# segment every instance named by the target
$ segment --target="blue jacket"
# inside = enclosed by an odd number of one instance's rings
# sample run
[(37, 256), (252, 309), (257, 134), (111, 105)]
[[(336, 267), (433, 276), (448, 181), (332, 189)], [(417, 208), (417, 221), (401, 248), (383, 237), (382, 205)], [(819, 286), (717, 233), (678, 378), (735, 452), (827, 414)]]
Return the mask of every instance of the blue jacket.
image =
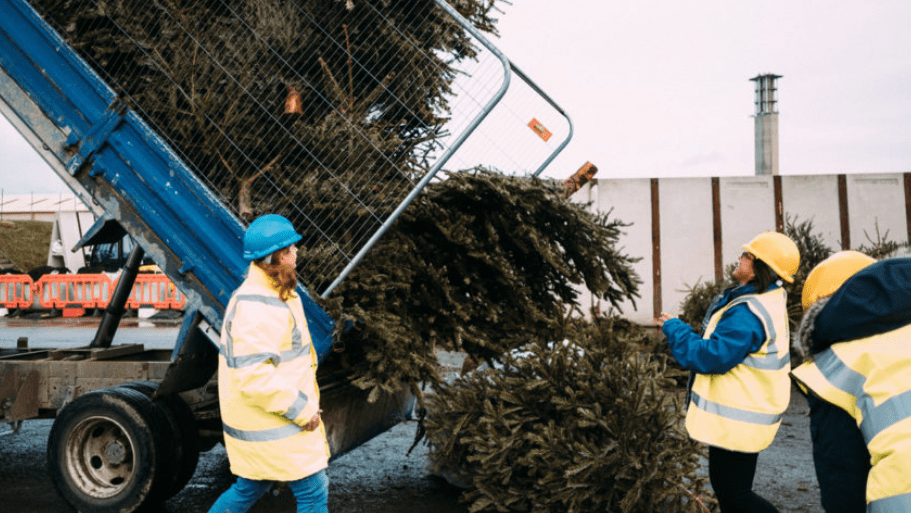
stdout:
[[(702, 374), (724, 374), (742, 362), (747, 355), (759, 349), (765, 339), (765, 332), (762, 324), (745, 303), (731, 308), (720, 320), (715, 330), (708, 339), (704, 339), (682, 320), (675, 318), (664, 323), (662, 329), (667, 338), (672, 355), (684, 369)], [(707, 322), (716, 311), (740, 296), (756, 293), (755, 288), (752, 284), (730, 287), (714, 298), (710, 305), (703, 322), (703, 331)], [(769, 290), (779, 287), (777, 283), (770, 286)]]

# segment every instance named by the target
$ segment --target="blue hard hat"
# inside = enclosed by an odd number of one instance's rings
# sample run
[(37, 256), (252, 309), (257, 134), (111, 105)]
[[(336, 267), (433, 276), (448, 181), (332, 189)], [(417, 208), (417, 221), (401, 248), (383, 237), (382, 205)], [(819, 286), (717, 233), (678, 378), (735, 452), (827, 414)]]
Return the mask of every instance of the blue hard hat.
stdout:
[(243, 258), (247, 261), (253, 261), (269, 255), (278, 250), (289, 246), (301, 240), (302, 236), (294, 228), (291, 222), (283, 216), (274, 214), (268, 214), (255, 219), (248, 227), (243, 238)]

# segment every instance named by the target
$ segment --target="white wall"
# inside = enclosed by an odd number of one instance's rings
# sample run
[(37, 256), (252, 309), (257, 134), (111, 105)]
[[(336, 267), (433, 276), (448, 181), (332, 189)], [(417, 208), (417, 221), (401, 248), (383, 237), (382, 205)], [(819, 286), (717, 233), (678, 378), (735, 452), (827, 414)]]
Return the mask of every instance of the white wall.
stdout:
[[(585, 187), (580, 193), (590, 200), (599, 211), (607, 212), (613, 209), (611, 216), (621, 220), (632, 219), (650, 219), (651, 214), (650, 197), (651, 184), (649, 179), (616, 180), (601, 187)], [(650, 229), (642, 229), (638, 226), (632, 226), (625, 229), (622, 246), (625, 253), (639, 255), (646, 255), (643, 259), (632, 266), (640, 276), (650, 273), (652, 268), (651, 257), (652, 236)], [(641, 308), (651, 305), (653, 299), (651, 287), (641, 287), (641, 297), (635, 301), (635, 306), (628, 300), (619, 306), (624, 313), (635, 311), (636, 307)], [(584, 297), (590, 305), (598, 304), (586, 290)], [(609, 304), (602, 304), (602, 311), (607, 312)], [(591, 191), (591, 196), (584, 195)]]
[(725, 265), (734, 262), (744, 250), (742, 246), (753, 238), (756, 234), (766, 231), (776, 231), (773, 182), (770, 176), (758, 177), (720, 178), (720, 192), (722, 239), (722, 260)]
[[(597, 179), (572, 196), (576, 201), (593, 203), (591, 207), (631, 224), (620, 240), (620, 247), (630, 256), (642, 258), (633, 267), (643, 281), (635, 308), (628, 302), (622, 306), (624, 316), (642, 324), (651, 324), (656, 311), (666, 311), (675, 316), (688, 289), (699, 282), (714, 280), (716, 272), (715, 252), (720, 250), (722, 270), (737, 260), (744, 244), (763, 231), (774, 231), (788, 217), (795, 222), (812, 221), (814, 233), (821, 235), (823, 242), (834, 250), (842, 249), (843, 233), (848, 236), (852, 250), (877, 240), (877, 228), (881, 236), (901, 243), (909, 238), (908, 213), (911, 180), (908, 174), (891, 174), (721, 177), (717, 179), (718, 205), (713, 204), (713, 178), (670, 178), (654, 180), (658, 192), (656, 205), (652, 198), (653, 179)], [(599, 303), (586, 290), (582, 297), (584, 310)], [(657, 247), (653, 249), (653, 211), (658, 211)], [(776, 205), (776, 178), (780, 184), (781, 205)], [(715, 245), (714, 228), (720, 222), (720, 240)], [(839, 179), (844, 181), (844, 199), (839, 197)], [(847, 210), (847, 225), (843, 227), (842, 214)], [(606, 313), (607, 305), (600, 303), (601, 311)], [(658, 266), (652, 260), (659, 255)]]
[[(685, 296), (687, 287), (692, 286), (701, 281), (710, 281), (714, 279), (713, 223), (712, 218), (712, 189), (710, 180), (698, 178), (676, 178), (659, 180), (660, 243), (660, 277), (662, 304), (677, 302)], [(640, 276), (644, 282), (643, 287), (652, 288), (652, 255), (645, 256), (650, 269)], [(653, 303), (641, 304), (638, 312), (653, 312)], [(646, 223), (636, 221), (631, 230), (638, 226), (651, 230), (651, 219)]]
[(791, 221), (799, 224), (805, 221), (811, 221), (815, 232), (819, 234), (826, 245), (834, 249), (841, 248), (838, 189), (837, 178), (833, 179), (833, 175), (811, 175), (809, 176), (792, 176), (782, 177), (782, 197), (785, 213), (790, 216)]
[(888, 232), (889, 238), (905, 240), (906, 215), (904, 181), (901, 174), (856, 175), (847, 177), (847, 189), (849, 204), (851, 243), (852, 248), (864, 245), (869, 245), (877, 240), (877, 225), (882, 236)]

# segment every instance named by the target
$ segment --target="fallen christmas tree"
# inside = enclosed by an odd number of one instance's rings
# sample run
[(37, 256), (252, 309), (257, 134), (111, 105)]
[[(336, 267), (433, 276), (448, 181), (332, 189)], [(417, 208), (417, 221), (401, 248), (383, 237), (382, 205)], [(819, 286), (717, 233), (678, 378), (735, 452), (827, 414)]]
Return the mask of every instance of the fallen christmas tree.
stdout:
[(644, 330), (610, 317), (590, 324), (577, 320), (566, 329), (564, 342), (533, 341), (504, 356), (502, 365), (480, 369), (441, 386), (427, 398), (428, 410), (423, 422), (434, 470), (466, 488), (463, 497), (472, 511), (571, 512), (603, 511), (649, 513), (657, 511), (707, 512), (713, 503), (705, 489), (706, 477), (696, 474), (700, 466), (700, 448), (682, 429), (682, 401), (675, 383), (666, 377), (665, 358), (648, 356), (639, 350)]
[(451, 174), (446, 180), (430, 185), (350, 277), (324, 305), (331, 315), (354, 326), (342, 335), (345, 350), (338, 355), (357, 369), (357, 384), (375, 390), (390, 390), (402, 383), (420, 384), (437, 382), (434, 347), (462, 350), (478, 361), (489, 361), (528, 341), (549, 341), (562, 337), (562, 318), (568, 307), (577, 306), (579, 284), (614, 306), (636, 296), (640, 280), (632, 269), (633, 258), (619, 251), (617, 244), (625, 224), (604, 214), (595, 213), (567, 199), (560, 184), (479, 170)]

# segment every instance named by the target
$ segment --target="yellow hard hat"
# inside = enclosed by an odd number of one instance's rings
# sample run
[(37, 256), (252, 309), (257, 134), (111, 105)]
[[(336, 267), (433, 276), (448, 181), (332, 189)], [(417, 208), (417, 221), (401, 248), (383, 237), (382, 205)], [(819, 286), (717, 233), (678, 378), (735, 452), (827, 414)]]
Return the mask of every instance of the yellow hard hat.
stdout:
[(793, 283), (793, 276), (799, 268), (800, 256), (797, 246), (790, 238), (783, 234), (776, 232), (764, 232), (742, 247), (768, 265), (776, 274), (789, 283)]
[(837, 252), (821, 262), (810, 272), (805, 281), (802, 296), (802, 306), (805, 311), (818, 300), (832, 295), (852, 276), (862, 269), (876, 262), (873, 258), (856, 251), (849, 250)]

